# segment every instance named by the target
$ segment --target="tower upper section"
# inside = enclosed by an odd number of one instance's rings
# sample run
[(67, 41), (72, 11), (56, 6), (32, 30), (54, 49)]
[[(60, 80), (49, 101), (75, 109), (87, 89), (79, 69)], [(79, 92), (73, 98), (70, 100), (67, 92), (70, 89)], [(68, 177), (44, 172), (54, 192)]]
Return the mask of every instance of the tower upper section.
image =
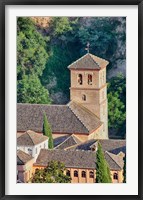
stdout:
[(71, 70), (71, 88), (83, 88), (98, 89), (105, 85), (106, 83), (106, 66), (107, 66), (109, 62), (105, 60), (93, 55), (89, 53), (88, 53), (67, 67)]

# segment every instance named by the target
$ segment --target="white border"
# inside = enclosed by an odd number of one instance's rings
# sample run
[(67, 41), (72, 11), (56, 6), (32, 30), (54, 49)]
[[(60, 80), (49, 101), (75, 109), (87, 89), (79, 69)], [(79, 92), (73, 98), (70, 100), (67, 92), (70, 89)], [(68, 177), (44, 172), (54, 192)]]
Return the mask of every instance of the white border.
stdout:
[[(136, 6), (88, 6), (18, 6), (13, 6), (6, 6), (6, 158), (5, 162), (6, 166), (6, 195), (76, 195), (138, 195), (138, 123), (138, 7)], [(16, 101), (16, 16), (126, 16), (127, 18), (127, 183), (125, 184), (16, 184), (16, 172), (15, 168), (16, 164), (16, 155), (15, 157), (16, 149)]]

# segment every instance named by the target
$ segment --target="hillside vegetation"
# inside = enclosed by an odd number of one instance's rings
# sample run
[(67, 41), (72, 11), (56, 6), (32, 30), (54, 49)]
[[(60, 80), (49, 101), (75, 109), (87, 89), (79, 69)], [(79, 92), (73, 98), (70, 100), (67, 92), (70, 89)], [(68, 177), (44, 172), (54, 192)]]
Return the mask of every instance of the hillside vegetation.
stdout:
[[(25, 18), (19, 17), (17, 21), (17, 101), (21, 103), (40, 103), (47, 104), (51, 103), (60, 104), (66, 104), (69, 100), (70, 75), (67, 66), (77, 59), (84, 55), (87, 42), (90, 42), (90, 53), (91, 53), (108, 60), (110, 63), (107, 70), (108, 86), (109, 118), (109, 131), (110, 133), (118, 136), (125, 137), (126, 101), (126, 85), (125, 74), (126, 46), (126, 18), (117, 17), (95, 17), (41, 17)], [(118, 75), (118, 72), (122, 72), (123, 74)]]

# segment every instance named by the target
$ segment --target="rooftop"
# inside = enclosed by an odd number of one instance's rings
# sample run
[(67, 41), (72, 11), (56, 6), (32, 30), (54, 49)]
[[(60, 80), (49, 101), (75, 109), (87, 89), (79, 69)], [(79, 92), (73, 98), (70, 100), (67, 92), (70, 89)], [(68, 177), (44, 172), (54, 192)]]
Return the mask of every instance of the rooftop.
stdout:
[[(54, 141), (55, 150), (56, 149), (64, 149), (70, 146), (76, 145), (77, 144), (81, 144), (82, 142), (78, 137), (73, 134), (72, 135), (65, 137), (63, 135), (63, 137), (60, 137), (53, 140), (57, 142), (57, 144), (56, 146)], [(63, 140), (60, 138), (63, 138), (64, 137), (64, 139)], [(61, 142), (58, 142), (58, 138), (59, 140)]]
[(17, 165), (24, 165), (29, 161), (33, 159), (34, 158), (30, 155), (20, 150), (17, 150)]
[(101, 139), (97, 140), (95, 139), (90, 139), (92, 140), (88, 140), (80, 144), (72, 146), (73, 147), (66, 148), (69, 150), (83, 150), (87, 151), (92, 149), (90, 148), (93, 148), (97, 146), (98, 141), (99, 141), (102, 146), (103, 151), (107, 151), (115, 154), (119, 154), (122, 151), (124, 154), (126, 151), (126, 140), (109, 139)]
[(41, 143), (47, 140), (48, 138), (48, 137), (43, 135), (30, 130), (27, 131), (19, 136), (18, 138), (17, 136), (17, 145), (20, 146), (33, 146)]
[(107, 66), (109, 62), (101, 58), (96, 56), (89, 53), (86, 54), (79, 59), (74, 62), (67, 67), (70, 69), (98, 69), (98, 70), (105, 66)]
[(88, 134), (90, 131), (94, 130), (100, 126), (102, 124), (99, 119), (85, 108), (78, 103), (76, 102), (71, 102), (67, 105), (55, 105), (35, 104), (17, 104), (17, 130), (18, 132), (22, 132), (28, 130), (33, 130), (37, 132), (42, 132), (43, 126), (43, 117), (45, 111), (47, 118), (51, 126), (52, 132), (71, 133), (69, 134), (78, 133), (84, 133)]
[[(59, 161), (64, 163), (67, 169), (68, 167), (75, 168), (94, 169), (96, 169), (96, 152), (79, 150), (71, 151), (73, 150), (65, 150), (57, 149), (51, 150), (41, 149), (40, 153), (34, 165), (39, 166), (47, 166), (50, 161)], [(112, 154), (108, 152), (105, 152), (105, 157), (109, 165), (110, 169), (115, 170), (121, 170), (123, 167), (123, 160), (121, 156)]]

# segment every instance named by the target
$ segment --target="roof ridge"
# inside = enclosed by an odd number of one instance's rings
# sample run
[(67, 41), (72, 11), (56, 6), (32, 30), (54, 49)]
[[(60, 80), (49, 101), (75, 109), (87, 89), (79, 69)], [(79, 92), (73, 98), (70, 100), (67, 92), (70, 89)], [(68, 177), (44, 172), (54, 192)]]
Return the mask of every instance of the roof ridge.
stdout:
[[(33, 144), (34, 145), (35, 145), (32, 138), (31, 137), (28, 132), (29, 131), (31, 130), (27, 130), (26, 132), (31, 140)], [(36, 133), (36, 132), (35, 131), (35, 133)]]
[(120, 165), (116, 162), (117, 161), (113, 159), (110, 154), (112, 154), (116, 156), (118, 156), (114, 154), (107, 151), (104, 152), (107, 153), (112, 160), (122, 169)]
[(68, 68), (72, 65), (76, 63), (90, 53), (87, 53), (75, 61), (73, 62), (69, 65), (68, 65), (67, 69)]
[(89, 130), (79, 117), (77, 116), (70, 106), (70, 105), (69, 103), (69, 108), (71, 111), (76, 117), (83, 125), (88, 131), (89, 131)]
[(67, 150), (75, 146), (75, 147), (79, 145), (80, 144), (76, 144), (65, 148), (64, 150)]
[(70, 136), (65, 139), (64, 141), (57, 145), (54, 149), (55, 149), (60, 146), (72, 136), (71, 134)]
[(95, 55), (90, 53), (91, 56), (95, 57), (104, 61), (108, 63), (109, 65), (109, 63), (110, 62), (105, 59)]
[(29, 103), (17, 103), (17, 105), (32, 105), (41, 106), (39, 107), (44, 106), (60, 106), (58, 107), (62, 106), (65, 106), (66, 108), (66, 104), (43, 104)]
[(73, 100), (72, 101), (76, 103), (81, 107), (87, 112), (90, 114), (91, 114), (99, 119), (100, 122), (100, 119), (97, 115), (92, 112), (87, 108), (80, 103), (80, 102)]
[(99, 67), (100, 70), (101, 68), (98, 63), (94, 60), (92, 56), (94, 56), (94, 55), (89, 53), (90, 58), (92, 59), (95, 64)]
[[(74, 140), (76, 139), (80, 141), (82, 144), (82, 141), (74, 134), (72, 134), (72, 136)], [(75, 141), (75, 142), (76, 142), (77, 141)]]

